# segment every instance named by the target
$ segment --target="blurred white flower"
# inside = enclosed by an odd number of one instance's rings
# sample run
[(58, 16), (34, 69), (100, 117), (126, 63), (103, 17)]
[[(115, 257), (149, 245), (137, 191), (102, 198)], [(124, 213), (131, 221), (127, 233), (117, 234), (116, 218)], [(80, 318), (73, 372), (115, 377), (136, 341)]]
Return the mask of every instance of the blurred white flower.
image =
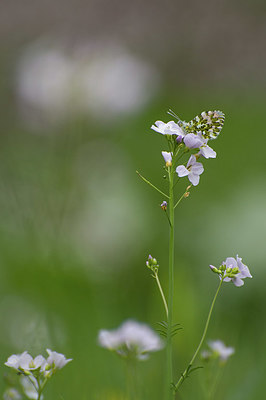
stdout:
[(90, 42), (85, 46), (67, 47), (55, 38), (51, 40), (40, 40), (25, 49), (18, 65), (17, 74), (17, 91), (25, 116), (33, 123), (61, 121), (77, 114), (86, 114), (91, 113), (102, 120), (125, 113), (131, 113), (141, 109), (153, 96), (158, 86), (159, 80), (158, 72), (151, 65), (134, 55), (130, 54), (128, 50), (113, 42), (105, 43)]
[(9, 388), (6, 390), (5, 391), (3, 395), (3, 400), (18, 400), (22, 399), (22, 397), (20, 393), (14, 388)]
[(219, 358), (220, 361), (225, 362), (226, 362), (229, 357), (236, 351), (233, 347), (226, 347), (224, 343), (220, 340), (213, 340), (215, 341), (210, 341), (208, 342), (208, 346), (210, 350), (204, 350), (201, 354), (202, 359), (209, 360), (207, 359), (214, 358)]
[[(21, 376), (20, 381), (24, 394), (26, 395), (28, 399), (37, 400), (38, 398), (38, 393), (37, 389), (38, 387), (38, 383), (35, 377), (31, 376), (29, 378), (25, 376)], [(41, 395), (41, 399), (43, 399), (43, 395)]]
[(133, 357), (143, 361), (148, 358), (148, 353), (160, 350), (164, 347), (164, 344), (160, 338), (148, 325), (136, 322), (137, 321), (128, 320), (121, 325), (118, 329), (109, 331), (107, 330), (102, 330), (99, 332), (98, 341), (101, 346), (114, 351), (123, 357)]

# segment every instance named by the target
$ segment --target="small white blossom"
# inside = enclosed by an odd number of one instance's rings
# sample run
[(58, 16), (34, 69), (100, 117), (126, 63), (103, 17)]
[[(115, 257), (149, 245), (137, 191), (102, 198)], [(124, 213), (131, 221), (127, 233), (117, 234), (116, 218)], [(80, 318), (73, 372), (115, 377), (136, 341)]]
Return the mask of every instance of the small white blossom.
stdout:
[(135, 321), (129, 320), (121, 325), (118, 329), (109, 331), (107, 330), (102, 330), (99, 332), (98, 339), (100, 345), (110, 350), (116, 351), (120, 355), (123, 357), (135, 357), (136, 359), (143, 360), (149, 358), (147, 353), (157, 351), (163, 348), (164, 344), (160, 338), (150, 327), (145, 324), (139, 323)]
[(224, 263), (226, 267), (226, 272), (230, 269), (238, 268), (239, 272), (232, 278), (228, 277), (224, 278), (224, 281), (227, 282), (231, 281), (233, 282), (235, 286), (239, 287), (244, 285), (244, 283), (243, 279), (247, 277), (252, 278), (252, 276), (250, 273), (249, 268), (245, 265), (243, 264), (242, 259), (237, 254), (236, 259), (232, 257), (228, 257)]
[[(46, 350), (49, 356), (46, 361), (48, 365), (49, 367), (49, 365), (56, 369), (60, 369), (64, 367), (68, 362), (72, 361), (72, 359), (66, 359), (66, 357), (62, 354), (55, 351), (50, 351), (52, 350), (48, 349)], [(47, 364), (45, 368), (47, 369)]]
[(21, 400), (22, 398), (21, 394), (14, 388), (9, 388), (4, 392), (3, 396), (3, 400)]
[(151, 128), (152, 129), (155, 131), (164, 135), (175, 135), (183, 137), (185, 135), (181, 127), (173, 121), (168, 121), (170, 122), (165, 123), (162, 121), (159, 120), (155, 122), (155, 125), (152, 125)]
[(188, 161), (187, 166), (181, 165), (176, 168), (176, 171), (179, 177), (189, 176), (188, 177), (189, 181), (195, 186), (198, 185), (200, 177), (199, 176), (203, 173), (204, 169), (202, 164), (197, 162), (196, 159), (195, 155), (191, 155), (191, 156)]
[(209, 347), (212, 351), (214, 353), (219, 357), (221, 361), (227, 361), (227, 360), (235, 351), (236, 350), (232, 347), (226, 347), (224, 343), (220, 340), (216, 340), (212, 341), (209, 341), (208, 344)]
[(207, 145), (208, 139), (203, 138), (203, 136), (194, 134), (191, 133), (186, 135), (183, 140), (186, 146), (190, 149), (194, 149), (198, 148), (200, 150), (199, 151), (198, 155), (202, 156), (207, 159), (210, 158), (216, 158), (216, 153), (212, 148)]
[(28, 353), (26, 350), (25, 352), (24, 352), (20, 354), (15, 354), (10, 356), (5, 364), (7, 366), (13, 368), (17, 370), (21, 368), (22, 369), (27, 369), (27, 368), (29, 364), (32, 360), (32, 358)]

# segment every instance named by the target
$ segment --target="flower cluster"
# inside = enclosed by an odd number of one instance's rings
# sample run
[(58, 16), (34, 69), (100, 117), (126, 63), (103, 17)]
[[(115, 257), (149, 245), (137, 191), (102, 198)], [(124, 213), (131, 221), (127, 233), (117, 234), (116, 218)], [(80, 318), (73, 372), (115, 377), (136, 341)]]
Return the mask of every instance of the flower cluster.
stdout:
[(68, 363), (73, 359), (67, 359), (64, 355), (51, 350), (47, 349), (48, 356), (46, 360), (42, 355), (39, 355), (34, 358), (26, 351), (20, 354), (11, 355), (5, 363), (5, 365), (15, 370), (20, 374), (23, 375), (21, 382), (24, 392), (28, 398), (37, 399), (42, 392), (49, 378), (50, 378), (54, 375), (56, 371), (64, 367)]
[(191, 155), (186, 165), (180, 165), (176, 167), (176, 172), (179, 177), (187, 176), (189, 180), (194, 186), (198, 185), (200, 177), (204, 170), (202, 163), (197, 162), (198, 158), (203, 157), (207, 159), (216, 157), (216, 152), (208, 145), (208, 141), (217, 138), (222, 128), (224, 121), (224, 114), (220, 111), (205, 111), (189, 122), (182, 121), (176, 116), (178, 122), (170, 121), (166, 123), (161, 121), (157, 121), (150, 127), (155, 131), (165, 136), (169, 143), (170, 147), (173, 151), (168, 152), (164, 151), (162, 153), (167, 167), (171, 167), (175, 163), (176, 148), (182, 146), (184, 150), (184, 153), (196, 149), (198, 153)]
[(159, 265), (156, 258), (153, 258), (150, 254), (147, 261), (146, 262), (147, 269), (148, 268), (153, 272), (156, 274), (158, 271)]
[(221, 265), (219, 268), (214, 267), (216, 266), (210, 265), (210, 267), (213, 272), (218, 274), (221, 280), (225, 282), (229, 282), (231, 281), (233, 282), (235, 286), (239, 287), (243, 285), (244, 285), (244, 283), (243, 279), (247, 278), (252, 278), (252, 275), (251, 275), (248, 267), (242, 262), (242, 258), (238, 257), (238, 255), (237, 254), (236, 259), (232, 257), (228, 257)]
[(212, 340), (214, 341), (209, 341), (208, 344), (209, 349), (208, 350), (204, 350), (201, 354), (201, 358), (206, 361), (208, 361), (212, 359), (219, 359), (222, 363), (226, 362), (231, 355), (234, 354), (235, 350), (233, 347), (226, 347), (224, 343), (220, 340)]
[(98, 337), (98, 341), (101, 346), (110, 350), (114, 351), (123, 358), (128, 358), (140, 360), (144, 360), (148, 358), (148, 353), (160, 350), (165, 346), (159, 336), (147, 325), (131, 320), (127, 320), (118, 329), (112, 330), (100, 330)]

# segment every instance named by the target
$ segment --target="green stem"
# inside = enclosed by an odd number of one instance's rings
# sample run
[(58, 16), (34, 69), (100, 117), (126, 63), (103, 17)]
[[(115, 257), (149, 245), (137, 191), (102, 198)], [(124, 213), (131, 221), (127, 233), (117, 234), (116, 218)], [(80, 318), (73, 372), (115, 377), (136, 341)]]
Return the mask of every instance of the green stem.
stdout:
[(188, 373), (192, 366), (205, 339), (208, 328), (214, 305), (222, 284), (223, 283), (223, 279), (221, 279), (219, 285), (212, 302), (211, 305), (208, 315), (204, 330), (201, 339), (197, 348), (188, 366), (181, 375), (181, 376), (176, 385), (175, 386), (175, 391), (177, 391), (180, 386), (183, 382), (187, 376)]
[(174, 206), (174, 209), (177, 207), (186, 194), (187, 192), (188, 194), (187, 188), (186, 190), (176, 203)]
[(160, 292), (163, 302), (166, 313), (167, 319), (168, 317), (168, 308), (166, 300), (164, 294), (163, 289), (162, 289), (158, 275), (158, 273), (155, 273), (154, 276), (155, 278)]
[(159, 189), (144, 177), (137, 171), (136, 172), (142, 180), (148, 184), (157, 191), (161, 194), (167, 198), (169, 198), (169, 196), (164, 193), (164, 192)]
[(172, 335), (171, 335), (173, 319), (173, 307), (174, 285), (174, 196), (173, 192), (174, 182), (174, 170), (173, 166), (168, 168), (169, 180), (169, 213), (170, 227), (169, 250), (169, 281), (168, 304), (168, 313), (167, 324), (168, 328), (167, 333), (167, 344), (166, 348), (167, 356), (167, 396), (166, 398), (170, 400), (174, 398), (174, 393), (172, 389), (173, 377), (172, 354)]

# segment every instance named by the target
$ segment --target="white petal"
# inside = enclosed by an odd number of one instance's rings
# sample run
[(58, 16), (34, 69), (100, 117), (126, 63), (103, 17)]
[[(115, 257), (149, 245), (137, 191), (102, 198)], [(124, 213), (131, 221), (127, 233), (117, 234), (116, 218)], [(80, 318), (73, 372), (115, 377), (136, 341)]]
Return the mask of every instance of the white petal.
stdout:
[(176, 173), (177, 173), (179, 177), (183, 177), (189, 175), (189, 172), (187, 168), (183, 165), (179, 165), (176, 169)]
[(191, 169), (191, 173), (196, 174), (194, 175), (199, 175), (203, 173), (204, 172), (204, 168), (202, 164), (200, 163), (194, 163), (196, 164), (192, 165)]
[(206, 145), (204, 145), (200, 147), (200, 151), (199, 154), (200, 154), (207, 159), (210, 158), (216, 158), (216, 152), (210, 147)]
[(198, 174), (196, 174), (190, 173), (188, 176), (189, 181), (194, 185), (192, 186), (194, 186), (198, 185), (199, 181), (200, 178)]

